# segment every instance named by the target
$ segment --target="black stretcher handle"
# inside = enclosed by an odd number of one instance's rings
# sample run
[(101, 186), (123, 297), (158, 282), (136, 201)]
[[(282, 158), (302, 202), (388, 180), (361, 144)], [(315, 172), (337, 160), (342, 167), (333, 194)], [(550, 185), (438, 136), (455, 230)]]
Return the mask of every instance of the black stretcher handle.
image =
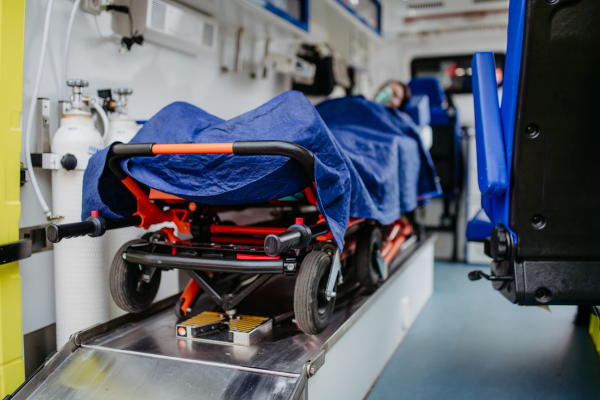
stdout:
[(140, 216), (136, 216), (118, 219), (105, 219), (101, 217), (89, 217), (84, 221), (76, 223), (58, 225), (54, 224), (50, 225), (47, 229), (47, 237), (50, 242), (57, 243), (64, 239), (74, 238), (86, 235), (93, 237), (101, 236), (108, 230), (139, 225), (141, 222)]
[(288, 231), (277, 235), (272, 234), (265, 237), (264, 248), (265, 252), (268, 256), (275, 257), (288, 250), (298, 248), (302, 248), (306, 247), (311, 243), (312, 239), (327, 233), (329, 229), (326, 224), (318, 224), (313, 226), (299, 225), (293, 225), (288, 228)]
[(72, 238), (86, 235), (99, 236), (103, 233), (102, 230), (106, 231), (106, 223), (102, 217), (89, 217), (86, 221), (75, 223), (59, 225), (53, 224), (47, 228), (47, 237), (50, 242), (57, 243), (66, 238)]
[(315, 182), (314, 173), (314, 157), (313, 153), (302, 146), (292, 142), (276, 140), (266, 140), (264, 141), (237, 141), (233, 143), (233, 154), (238, 156), (249, 155), (275, 155), (288, 157), (300, 163), (311, 182)]
[[(277, 140), (267, 140), (263, 141), (237, 141), (232, 143), (232, 153), (237, 156), (264, 156), (272, 155), (288, 157), (300, 163), (311, 182), (314, 182), (314, 157), (313, 153), (302, 146), (292, 142)], [(107, 160), (109, 167), (112, 172), (120, 181), (127, 177), (127, 176), (120, 166), (120, 161), (125, 158), (134, 157), (153, 157), (156, 155), (153, 149), (154, 143), (116, 143), (111, 146), (108, 153)]]

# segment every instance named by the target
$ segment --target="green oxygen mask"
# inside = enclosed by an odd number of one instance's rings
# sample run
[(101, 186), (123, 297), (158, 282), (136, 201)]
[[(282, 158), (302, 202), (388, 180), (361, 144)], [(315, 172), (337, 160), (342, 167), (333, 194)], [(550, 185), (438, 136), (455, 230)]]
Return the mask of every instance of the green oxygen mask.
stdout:
[(394, 93), (391, 87), (387, 86), (385, 86), (385, 87), (381, 89), (375, 98), (375, 102), (386, 105), (390, 103), (394, 96)]

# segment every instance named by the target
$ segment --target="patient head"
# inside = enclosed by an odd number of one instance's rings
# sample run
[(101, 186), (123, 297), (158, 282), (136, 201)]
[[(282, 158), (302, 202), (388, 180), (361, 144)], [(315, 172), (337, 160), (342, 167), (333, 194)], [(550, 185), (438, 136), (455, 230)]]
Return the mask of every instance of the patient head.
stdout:
[[(392, 80), (385, 83), (380, 89), (376, 98), (376, 101), (381, 102), (387, 106), (392, 108), (396, 108), (402, 110), (406, 105), (409, 101), (411, 97), (411, 92), (407, 85), (399, 81)], [(382, 93), (382, 91), (387, 91), (388, 95), (387, 96)]]

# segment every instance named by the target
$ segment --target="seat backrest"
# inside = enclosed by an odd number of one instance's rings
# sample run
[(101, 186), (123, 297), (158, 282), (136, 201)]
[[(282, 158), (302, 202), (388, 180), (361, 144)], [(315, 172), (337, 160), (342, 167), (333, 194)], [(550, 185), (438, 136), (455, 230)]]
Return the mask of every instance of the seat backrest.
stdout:
[(441, 84), (437, 78), (423, 77), (421, 78), (413, 78), (408, 84), (413, 96), (426, 95), (429, 99), (433, 140), (433, 144), (430, 150), (431, 156), (436, 168), (444, 195), (449, 196), (454, 196), (459, 192), (462, 181), (460, 162), (460, 127), (456, 113), (456, 110), (448, 108), (448, 103), (446, 95)]
[(442, 107), (446, 102), (446, 97), (442, 86), (438, 79), (434, 78), (425, 77), (421, 78), (413, 78), (408, 84), (409, 87), (413, 95), (418, 94), (426, 95), (429, 97), (430, 107)]
[(488, 198), (483, 202), (487, 213), (496, 225), (501, 224), (509, 228), (515, 236), (519, 257), (536, 258), (600, 258), (600, 246), (595, 245), (600, 238), (600, 214), (597, 209), (600, 198), (600, 133), (596, 115), (599, 106), (600, 82), (597, 75), (600, 62), (600, 0), (513, 0), (510, 4), (509, 33), (502, 104), (500, 116), (506, 162), (508, 189), (505, 193)]
[(441, 84), (437, 78), (424, 77), (422, 78), (413, 78), (408, 85), (411, 91), (412, 95), (426, 95), (429, 99), (431, 118), (431, 126), (450, 125), (454, 125), (455, 119), (453, 120), (454, 115), (450, 115), (455, 111), (449, 109), (446, 95)]
[(485, 248), (494, 261), (491, 265), (491, 277), (479, 272), (471, 275), (471, 279), (482, 277), (493, 280), (493, 287), (513, 303), (524, 305), (600, 305), (600, 236), (600, 215), (597, 211), (600, 200), (600, 159), (598, 155), (600, 140), (596, 119), (600, 86), (597, 71), (600, 64), (600, 0), (511, 0), (509, 10), (508, 41), (502, 102), (499, 110), (493, 53), (476, 53), (472, 62), (479, 186), (482, 191), (482, 206), (495, 226)]
[[(509, 224), (519, 237), (518, 254), (525, 257), (600, 257), (600, 238), (598, 205), (600, 201), (600, 132), (597, 114), (599, 109), (600, 83), (598, 72), (600, 65), (600, 0), (562, 0), (553, 3), (546, 0), (529, 1), (525, 18), (524, 47), (526, 51), (523, 63), (514, 131), (513, 180), (510, 197), (511, 207)], [(535, 223), (540, 217), (544, 226)]]
[(427, 95), (413, 95), (410, 100), (404, 109), (404, 112), (410, 116), (413, 120), (417, 126), (422, 127), (430, 124), (431, 120), (431, 116), (429, 103), (429, 99)]

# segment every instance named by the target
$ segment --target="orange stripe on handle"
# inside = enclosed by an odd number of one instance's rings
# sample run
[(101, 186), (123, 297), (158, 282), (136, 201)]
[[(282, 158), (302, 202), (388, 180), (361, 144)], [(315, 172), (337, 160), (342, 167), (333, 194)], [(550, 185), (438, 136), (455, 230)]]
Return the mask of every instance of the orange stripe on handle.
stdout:
[(199, 144), (193, 143), (191, 144), (157, 144), (153, 145), (152, 150), (153, 154), (157, 155), (162, 154), (233, 154), (233, 143), (203, 143)]
[(211, 225), (211, 233), (216, 234), (220, 233), (229, 234), (239, 234), (262, 235), (277, 234), (286, 232), (288, 228), (264, 227), (246, 227), (240, 226), (218, 225)]

